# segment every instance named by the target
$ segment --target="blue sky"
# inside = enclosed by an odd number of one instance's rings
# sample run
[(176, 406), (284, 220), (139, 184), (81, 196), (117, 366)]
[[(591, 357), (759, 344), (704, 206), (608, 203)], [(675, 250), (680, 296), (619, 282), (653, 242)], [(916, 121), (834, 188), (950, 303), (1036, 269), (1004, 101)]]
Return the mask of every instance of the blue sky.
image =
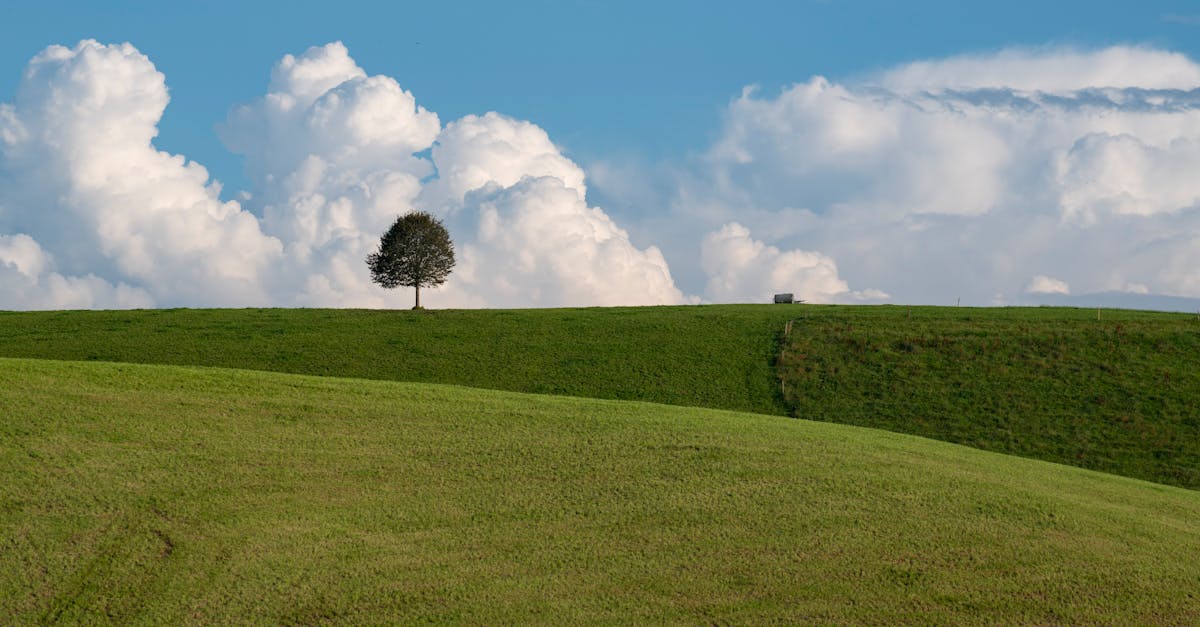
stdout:
[(195, 158), (230, 187), (242, 187), (241, 163), (220, 144), (212, 128), (234, 104), (259, 96), (271, 65), (285, 53), (298, 54), (309, 47), (341, 39), (365, 71), (393, 76), (425, 105), (448, 119), (493, 110), (537, 123), (581, 163), (613, 156), (668, 159), (703, 149), (712, 138), (725, 105), (747, 85), (756, 84), (769, 91), (819, 74), (834, 79), (914, 60), (1014, 46), (1152, 44), (1200, 57), (1200, 7), (1192, 2), (1015, 1), (1011, 2), (809, 0), (716, 2), (565, 1), (495, 2), (226, 2), (67, 2), (51, 0), (6, 7), (0, 35), (0, 100), (8, 102), (27, 59), (50, 44), (71, 45), (87, 37), (106, 43), (132, 42), (165, 74), (173, 98), (160, 127), (159, 147)]
[[(793, 291), (814, 302), (890, 302), (992, 305), (1106, 301), (1189, 309), (1200, 293), (1200, 62), (1200, 5), (1179, 1), (973, 3), (944, 1), (540, 2), (48, 2), (0, 8), (0, 308), (252, 305), (401, 306), (408, 296), (371, 287), (359, 263), (390, 217), (420, 207), (444, 217), (462, 250), (459, 268), (446, 286), (428, 296), (433, 306), (533, 306), (769, 301), (771, 291)], [(169, 154), (203, 165), (221, 192)]]

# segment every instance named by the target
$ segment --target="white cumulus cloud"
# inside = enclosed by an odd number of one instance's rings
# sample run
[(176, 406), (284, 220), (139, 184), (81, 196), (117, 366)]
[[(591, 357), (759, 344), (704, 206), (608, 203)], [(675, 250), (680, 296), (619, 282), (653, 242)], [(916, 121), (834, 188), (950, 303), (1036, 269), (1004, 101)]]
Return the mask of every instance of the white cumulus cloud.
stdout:
[(71, 49), (53, 45), (31, 60), (13, 101), (0, 107), (0, 308), (267, 305), (398, 307), (411, 302), (406, 290), (385, 290), (372, 284), (364, 261), (394, 218), (420, 208), (446, 217), (460, 252), (460, 270), (427, 298), (435, 306), (527, 306), (684, 303), (660, 251), (652, 246), (639, 249), (602, 209), (587, 205), (584, 173), (534, 124), (493, 113), (467, 116), (445, 126), (392, 77), (367, 74), (338, 42), (283, 57), (272, 70), (264, 96), (233, 108), (218, 133), (229, 149), (244, 157), (252, 189), (238, 195), (240, 202), (220, 200), (220, 187), (200, 164), (157, 150), (152, 143), (169, 100), (164, 76), (131, 44), (107, 45), (88, 40)]
[(674, 284), (667, 264), (658, 248), (638, 249), (630, 243), (628, 235), (599, 208), (588, 207), (578, 190), (567, 186), (560, 178), (547, 176), (535, 178), (526, 177), (509, 187), (492, 186), (469, 196), (469, 221), (478, 225), (462, 249), (463, 266), (447, 287), (453, 293), (462, 292), (462, 299), (477, 298), (486, 303), (503, 306), (637, 305), (680, 304), (687, 300)]
[(1025, 289), (1026, 292), (1036, 294), (1061, 294), (1065, 295), (1070, 294), (1070, 289), (1068, 284), (1064, 281), (1043, 275), (1036, 275), (1030, 281)]
[[(14, 104), (6, 106), (0, 120), (0, 172), (0, 233), (20, 233), (36, 242), (55, 262), (64, 279), (91, 290), (104, 283), (110, 291), (125, 281), (139, 287), (157, 303), (181, 304), (259, 304), (268, 302), (262, 275), (280, 256), (281, 243), (261, 232), (257, 219), (235, 203), (221, 201), (203, 166), (158, 150), (151, 143), (168, 100), (164, 78), (146, 57), (128, 44), (109, 46), (86, 40), (72, 49), (54, 45), (33, 58), (19, 83)], [(23, 299), (6, 298), (11, 306), (24, 306)]]
[(889, 89), (906, 92), (947, 89), (969, 89), (996, 88), (1051, 92), (1069, 92), (1091, 88), (1190, 89), (1200, 85), (1200, 67), (1183, 54), (1143, 47), (1117, 46), (1099, 50), (1084, 50), (1064, 48), (1013, 48), (991, 53), (966, 55), (909, 63), (885, 72), (878, 82)]
[(1068, 217), (1094, 222), (1106, 214), (1129, 214), (1146, 216), (1196, 207), (1200, 201), (1200, 146), (1200, 135), (1174, 137), (1164, 145), (1155, 145), (1134, 135), (1122, 134), (1095, 133), (1079, 138), (1058, 161), (1056, 171), (1063, 213)]
[(562, 154), (538, 125), (494, 113), (466, 116), (444, 126), (391, 77), (369, 76), (351, 60), (342, 43), (311, 48), (299, 57), (287, 56), (275, 67), (267, 96), (235, 108), (220, 133), (229, 148), (245, 155), (255, 186), (249, 206), (262, 210), (264, 230), (286, 244), (286, 272), (277, 277), (276, 302), (333, 306), (400, 306), (412, 297), (407, 290), (384, 290), (371, 284), (363, 261), (394, 218), (415, 209), (430, 211), (444, 218), (458, 249), (459, 265), (444, 286), (428, 292), (425, 301), (435, 306), (534, 306), (679, 303), (685, 299), (673, 282), (665, 260), (656, 248), (638, 249), (601, 209), (587, 206), (584, 171)]
[(29, 61), (12, 102), (0, 104), (0, 308), (267, 305), (402, 307), (412, 303), (406, 290), (385, 290), (370, 283), (364, 260), (394, 217), (419, 208), (444, 218), (458, 247), (460, 264), (446, 285), (427, 294), (430, 306), (539, 306), (694, 302), (688, 291), (716, 301), (761, 301), (775, 291), (791, 291), (810, 301), (836, 302), (893, 298), (902, 302), (985, 304), (1019, 302), (1031, 292), (1075, 296), (1097, 292), (1200, 297), (1200, 73), (1200, 64), (1181, 54), (1147, 47), (1119, 46), (1097, 50), (1028, 48), (921, 61), (841, 82), (814, 76), (769, 95), (749, 88), (731, 102), (710, 150), (667, 168), (601, 167), (605, 196), (623, 205), (612, 214), (590, 202), (588, 176), (536, 124), (492, 112), (444, 121), (392, 77), (368, 74), (339, 42), (285, 56), (273, 67), (263, 96), (233, 108), (218, 133), (230, 150), (243, 156), (252, 187), (228, 202), (203, 166), (153, 145), (169, 101), (165, 77), (130, 44), (106, 45), (88, 40), (70, 48), (52, 45)]
[(421, 202), (433, 208), (449, 210), (461, 205), (467, 192), (492, 184), (502, 187), (511, 187), (526, 177), (553, 177), (583, 198), (586, 192), (584, 171), (560, 152), (543, 129), (530, 122), (517, 120), (491, 111), (483, 116), (468, 115), (447, 125), (437, 139), (432, 151), (432, 158), (438, 169), (438, 177), (429, 183), (423, 191)]
[(704, 294), (710, 302), (769, 302), (774, 293), (793, 293), (796, 298), (813, 303), (845, 302), (886, 299), (888, 295), (877, 290), (851, 292), (846, 282), (839, 278), (836, 263), (829, 257), (820, 253), (800, 250), (783, 251), (751, 237), (750, 230), (733, 221), (708, 234), (703, 240), (701, 250), (701, 262), (708, 279)]
[(316, 306), (400, 306), (402, 295), (373, 287), (363, 261), (396, 216), (412, 210), (423, 178), (434, 174), (431, 163), (414, 155), (429, 148), (441, 129), (437, 115), (418, 105), (413, 95), (388, 76), (369, 76), (356, 65), (341, 42), (311, 48), (298, 57), (287, 55), (273, 68), (266, 96), (234, 108), (218, 132), (230, 150), (243, 155), (255, 189), (246, 204), (261, 215), (264, 230), (285, 244), (283, 260), (270, 277), (274, 304)]
[[(885, 290), (900, 302), (1002, 304), (1020, 301), (1032, 276), (1048, 273), (1071, 285), (1072, 294), (1133, 290), (1174, 296), (1200, 296), (1200, 175), (1200, 65), (1181, 54), (1140, 47), (1115, 47), (1089, 51), (1050, 48), (1010, 50), (909, 64), (845, 83), (815, 77), (768, 95), (751, 88), (730, 103), (718, 140), (680, 177), (673, 196), (641, 199), (672, 207), (670, 219), (646, 217), (645, 225), (679, 224), (674, 238), (660, 243), (677, 267), (686, 256), (688, 243), (733, 221), (781, 249), (798, 248), (836, 261), (839, 281)], [(602, 180), (610, 196), (624, 198), (620, 181)], [(724, 280), (707, 267), (709, 286)]]
[(79, 276), (64, 276), (52, 270), (54, 260), (27, 234), (12, 235), (0, 235), (0, 308), (41, 309), (134, 308), (152, 307), (154, 301), (146, 292), (123, 284), (113, 285), (93, 275)]

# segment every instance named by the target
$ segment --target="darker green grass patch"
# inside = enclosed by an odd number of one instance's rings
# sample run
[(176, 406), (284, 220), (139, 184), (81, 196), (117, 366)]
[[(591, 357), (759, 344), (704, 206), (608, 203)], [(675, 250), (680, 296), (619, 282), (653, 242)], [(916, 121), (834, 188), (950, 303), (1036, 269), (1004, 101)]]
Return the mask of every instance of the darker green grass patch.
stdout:
[(1195, 315), (1105, 310), (1097, 321), (1096, 310), (1050, 308), (974, 309), (885, 307), (806, 307), (784, 343), (777, 369), (793, 416), (875, 427), (1192, 488), (1200, 488), (1200, 367), (1200, 322)]

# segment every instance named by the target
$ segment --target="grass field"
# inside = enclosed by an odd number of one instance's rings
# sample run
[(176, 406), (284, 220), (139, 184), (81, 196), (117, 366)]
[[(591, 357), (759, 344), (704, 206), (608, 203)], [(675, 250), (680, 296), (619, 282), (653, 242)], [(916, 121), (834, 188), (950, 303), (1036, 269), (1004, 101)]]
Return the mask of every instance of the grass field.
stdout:
[(457, 621), (479, 623), (669, 622), (1196, 623), (1200, 616), (1200, 496), (1197, 492), (875, 430), (757, 415), (637, 403), (520, 394), (432, 385), (177, 367), (0, 359), (0, 614), (13, 623), (272, 623)]
[[(1193, 488), (1200, 488), (1200, 331), (1200, 319), (1193, 315), (1104, 310), (1098, 322), (1095, 310), (1056, 308), (934, 308), (740, 305), (728, 306), (482, 311), (227, 310), (0, 312), (0, 356), (217, 366), (333, 376), (446, 383), (503, 390), (644, 401), (794, 416), (875, 427)], [(780, 343), (787, 321), (795, 319), (785, 345)]]
[(644, 401), (779, 414), (785, 413), (772, 372), (779, 330), (795, 309), (764, 306), (723, 306), (516, 310), (389, 311), (367, 310), (197, 310), (0, 312), (0, 356), (229, 367), (332, 376), (445, 383), (504, 390)]
[(804, 315), (792, 325), (778, 363), (791, 413), (800, 417), (875, 427), (1192, 488), (1200, 488), (1200, 319), (1195, 315), (1104, 310), (1099, 321), (1096, 310), (1053, 308), (972, 309), (883, 307), (804, 307)]

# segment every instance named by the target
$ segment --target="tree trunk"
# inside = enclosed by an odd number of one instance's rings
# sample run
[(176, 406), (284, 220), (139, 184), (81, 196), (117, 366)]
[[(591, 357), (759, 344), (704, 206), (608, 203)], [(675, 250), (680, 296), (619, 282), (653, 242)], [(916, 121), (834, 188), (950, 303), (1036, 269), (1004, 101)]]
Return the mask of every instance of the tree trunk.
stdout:
[(414, 286), (416, 291), (416, 296), (414, 309), (420, 309), (420, 288), (419, 284)]

